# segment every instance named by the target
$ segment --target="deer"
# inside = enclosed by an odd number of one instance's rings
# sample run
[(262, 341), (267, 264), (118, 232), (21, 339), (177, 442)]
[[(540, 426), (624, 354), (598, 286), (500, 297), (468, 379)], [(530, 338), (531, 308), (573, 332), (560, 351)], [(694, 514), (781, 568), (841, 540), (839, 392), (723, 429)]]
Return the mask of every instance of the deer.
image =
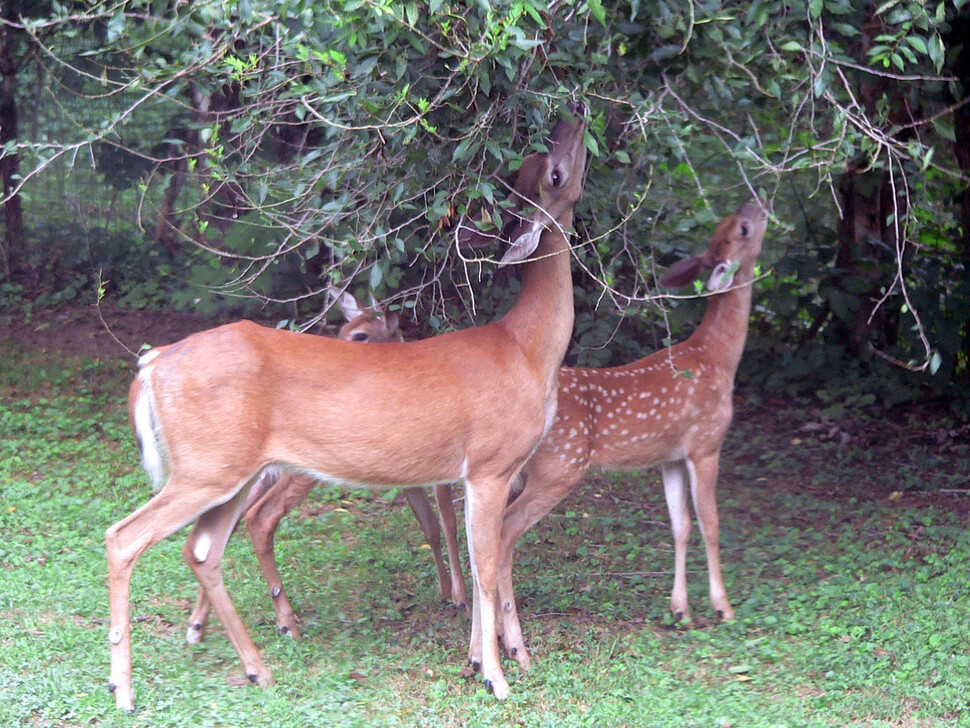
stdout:
[(507, 508), (503, 518), (498, 587), (502, 644), (524, 672), (532, 666), (522, 635), (512, 585), (513, 550), (518, 539), (556, 505), (590, 469), (627, 470), (660, 466), (675, 548), (671, 612), (677, 621), (690, 619), (686, 581), (686, 556), (691, 524), (687, 491), (691, 494), (706, 550), (710, 596), (714, 612), (723, 620), (734, 619), (721, 572), (716, 486), (721, 448), (733, 414), (732, 396), (735, 376), (745, 344), (751, 305), (754, 269), (767, 228), (767, 212), (756, 197), (718, 224), (706, 252), (674, 263), (659, 282), (663, 287), (682, 288), (710, 271), (706, 286), (710, 294), (701, 323), (688, 339), (625, 366), (610, 368), (560, 368), (558, 409), (551, 429), (522, 471), (523, 489)]
[[(274, 679), (233, 605), (222, 578), (221, 562), (225, 546), (247, 503), (249, 492), (263, 474), (301, 473), (319, 481), (375, 489), (463, 482), (465, 489), (465, 519), (473, 597), (468, 659), (497, 699), (505, 700), (511, 692), (498, 655), (496, 597), (502, 520), (510, 486), (554, 420), (558, 372), (571, 336), (574, 314), (568, 233), (572, 226), (573, 209), (582, 192), (586, 153), (583, 108), (557, 122), (545, 151), (524, 158), (497, 231), (462, 218), (455, 241), (470, 246), (500, 239), (510, 243), (500, 262), (521, 264), (519, 297), (503, 317), (482, 326), (453, 331), (418, 341), (372, 345), (265, 327), (245, 320), (196, 333), (143, 355), (129, 394), (129, 410), (142, 454), (142, 467), (160, 490), (143, 505), (105, 531), (109, 600), (110, 689), (118, 709), (133, 713), (130, 583), (134, 568), (144, 551), (186, 525), (192, 526), (181, 553), (210, 601), (251, 683), (268, 688)], [(386, 427), (389, 414), (409, 425)]]
[[(277, 628), (281, 635), (299, 639), (297, 620), (282, 583), (274, 552), (275, 532), (281, 519), (307, 497), (317, 482), (306, 474), (288, 473), (275, 480), (272, 472), (266, 471), (250, 490), (242, 518), (245, 522), (277, 616)], [(467, 609), (467, 589), (461, 568), (457, 538), (457, 525), (451, 484), (434, 485), (440, 521), (436, 518), (428, 496), (423, 488), (404, 488), (402, 492), (415, 515), (431, 551), (437, 572), (440, 597), (449, 600), (461, 610)], [(337, 338), (346, 341), (373, 343), (403, 342), (398, 314), (386, 311), (373, 299), (370, 306), (366, 306), (345, 290), (334, 297), (346, 321), (339, 329)], [(211, 604), (204, 590), (200, 589), (186, 632), (186, 642), (191, 645), (201, 643)], [(445, 536), (449, 565), (445, 567), (441, 546), (442, 532)]]

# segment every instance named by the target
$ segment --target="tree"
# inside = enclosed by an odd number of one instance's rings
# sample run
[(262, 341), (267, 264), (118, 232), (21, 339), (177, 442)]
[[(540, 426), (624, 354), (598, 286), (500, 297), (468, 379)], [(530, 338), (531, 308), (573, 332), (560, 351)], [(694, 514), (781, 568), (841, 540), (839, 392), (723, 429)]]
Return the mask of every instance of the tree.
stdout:
[[(454, 223), (462, 214), (493, 215), (524, 142), (538, 143), (551, 115), (569, 100), (584, 99), (593, 110), (588, 141), (593, 159), (577, 221), (583, 243), (576, 251), (578, 311), (574, 361), (597, 364), (629, 360), (697, 318), (692, 305), (658, 296), (654, 272), (698, 245), (720, 213), (760, 190), (776, 212), (765, 255), (775, 274), (761, 283), (757, 342), (776, 369), (816, 376), (819, 369), (878, 368), (883, 360), (957, 376), (967, 372), (965, 261), (952, 241), (965, 237), (966, 164), (955, 141), (967, 108), (959, 30), (968, 10), (963, 0), (925, 4), (906, 0), (859, 5), (848, 0), (813, 0), (803, 7), (772, 0), (745, 3), (618, 0), (614, 2), (315, 0), (221, 0), (184, 4), (129, 0), (126, 4), (86, 2), (83, 13), (60, 7), (44, 21), (22, 26), (43, 49), (50, 76), (83, 78), (74, 114), (96, 99), (114, 100), (98, 124), (79, 125), (75, 136), (45, 145), (44, 160), (94, 146), (119, 150), (141, 173), (139, 215), (168, 253), (160, 268), (195, 285), (285, 306), (305, 325), (327, 313), (323, 291), (332, 284), (370, 290), (433, 330), (495, 315), (508, 300), (504, 274), (479, 280), (478, 263), (459, 260), (450, 239)], [(82, 56), (64, 38), (93, 37)]]
[(5, 151), (0, 157), (0, 182), (2, 186), (2, 196), (4, 235), (0, 250), (3, 260), (3, 271), (8, 280), (18, 265), (16, 257), (23, 246), (24, 231), (21, 200), (17, 190), (17, 181), (19, 173), (19, 156), (15, 150), (19, 137), (19, 118), (17, 96), (17, 74), (29, 60), (32, 48), (24, 43), (23, 34), (14, 24), (14, 20), (26, 14), (45, 14), (49, 10), (47, 2), (26, 3), (22, 0), (9, 0), (0, 9), (0, 147)]

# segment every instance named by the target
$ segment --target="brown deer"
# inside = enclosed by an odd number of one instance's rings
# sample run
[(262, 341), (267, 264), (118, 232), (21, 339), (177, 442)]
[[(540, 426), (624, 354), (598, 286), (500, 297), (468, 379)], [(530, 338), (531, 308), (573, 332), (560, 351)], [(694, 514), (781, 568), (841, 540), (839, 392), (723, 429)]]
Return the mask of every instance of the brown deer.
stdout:
[(524, 643), (515, 605), (512, 583), (513, 549), (519, 537), (554, 507), (590, 469), (640, 469), (660, 464), (675, 546), (674, 582), (670, 605), (676, 620), (690, 619), (686, 583), (686, 553), (691, 525), (687, 491), (691, 493), (706, 549), (711, 601), (716, 614), (726, 621), (734, 618), (721, 575), (716, 487), (720, 450), (732, 416), (733, 382), (746, 340), (751, 303), (753, 272), (767, 227), (767, 213), (755, 198), (719, 224), (705, 253), (674, 264), (659, 281), (665, 286), (679, 289), (711, 270), (706, 288), (712, 293), (700, 325), (687, 340), (625, 366), (597, 369), (563, 367), (560, 371), (557, 415), (549, 433), (522, 471), (524, 489), (505, 511), (499, 569), (499, 607), (503, 645), (523, 670), (530, 668), (530, 658)]
[[(201, 332), (144, 355), (128, 401), (147, 473), (163, 487), (150, 501), (106, 530), (110, 612), (111, 688), (119, 709), (134, 710), (131, 667), (130, 579), (135, 565), (146, 549), (187, 524), (194, 524), (182, 552), (212, 604), (252, 683), (272, 685), (272, 676), (231, 602), (223, 581), (221, 561), (225, 545), (245, 507), (251, 487), (265, 471), (304, 473), (318, 480), (369, 488), (414, 487), (461, 481), (465, 484), (465, 522), (473, 585), (472, 629), (468, 655), (498, 699), (507, 698), (510, 690), (500, 664), (496, 626), (496, 585), (502, 520), (510, 486), (552, 422), (555, 413), (558, 370), (570, 338), (574, 315), (567, 230), (571, 227), (573, 206), (581, 195), (585, 155), (585, 122), (578, 116), (559, 121), (549, 138), (548, 152), (529, 155), (520, 167), (500, 236), (511, 244), (502, 262), (523, 262), (519, 298), (504, 317), (489, 324), (417, 341), (374, 346), (268, 328), (244, 321)], [(468, 242), (487, 237), (474, 225), (458, 232)], [(388, 416), (408, 423), (408, 427), (387, 427)]]
[[(284, 590), (274, 552), (275, 532), (281, 519), (307, 497), (317, 482), (311, 476), (295, 473), (285, 473), (276, 481), (273, 471), (265, 471), (250, 490), (243, 517), (272, 599), (280, 634), (299, 639), (296, 616)], [(449, 599), (462, 610), (466, 608), (467, 592), (458, 554), (457, 525), (451, 484), (434, 486), (441, 522), (440, 526), (424, 488), (404, 488), (402, 492), (415, 515), (431, 549), (437, 572), (441, 599)], [(340, 340), (367, 343), (403, 342), (397, 314), (386, 312), (374, 301), (370, 307), (363, 306), (351, 293), (343, 292), (335, 298), (347, 322), (337, 332)], [(203, 637), (210, 606), (205, 590), (200, 588), (195, 606), (189, 619), (185, 640), (190, 644), (198, 644)], [(442, 530), (445, 536), (450, 566), (445, 567), (441, 547)]]

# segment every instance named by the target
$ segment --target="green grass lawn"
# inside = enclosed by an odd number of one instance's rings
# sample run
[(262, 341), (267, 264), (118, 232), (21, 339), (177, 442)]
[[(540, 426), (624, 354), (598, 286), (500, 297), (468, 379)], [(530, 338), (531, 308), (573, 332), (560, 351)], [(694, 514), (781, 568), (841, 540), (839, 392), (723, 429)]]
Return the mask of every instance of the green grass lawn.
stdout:
[(723, 458), (720, 489), (724, 575), (738, 620), (720, 625), (710, 619), (703, 554), (696, 529), (688, 568), (694, 623), (675, 626), (667, 615), (673, 552), (657, 473), (593, 476), (520, 543), (516, 581), (523, 625), (536, 661), (528, 676), (506, 661), (513, 697), (500, 705), (478, 679), (463, 676), (469, 621), (438, 600), (433, 565), (415, 521), (400, 499), (320, 487), (298, 514), (282, 523), (277, 541), (281, 569), (303, 624), (299, 643), (276, 635), (271, 606), (243, 529), (232, 539), (224, 562), (229, 591), (277, 680), (266, 692), (250, 686), (218, 622), (213, 620), (203, 645), (186, 647), (183, 629), (197, 586), (180, 553), (183, 533), (150, 549), (136, 567), (132, 591), (135, 716), (117, 713), (108, 690), (107, 595), (103, 530), (151, 497), (124, 411), (130, 372), (116, 362), (59, 359), (4, 343), (0, 350), (0, 726), (272, 726), (556, 726), (755, 727), (759, 726), (970, 726), (970, 537), (967, 531), (969, 455), (960, 442), (926, 436), (928, 425), (897, 414), (799, 429), (814, 421), (806, 406), (744, 397)]

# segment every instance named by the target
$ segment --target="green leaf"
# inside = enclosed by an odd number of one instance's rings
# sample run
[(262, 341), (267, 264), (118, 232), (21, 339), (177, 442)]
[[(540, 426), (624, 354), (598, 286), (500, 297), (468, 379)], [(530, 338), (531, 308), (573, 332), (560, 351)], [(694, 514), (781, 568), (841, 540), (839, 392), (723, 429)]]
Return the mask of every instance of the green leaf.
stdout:
[(459, 162), (464, 160), (471, 156), (478, 148), (481, 142), (476, 135), (470, 135), (461, 141), (455, 149), (452, 155), (452, 162)]
[(923, 54), (928, 54), (928, 48), (926, 42), (922, 37), (914, 35), (905, 36), (905, 41), (916, 51)]
[(384, 276), (383, 270), (379, 262), (377, 262), (372, 266), (370, 270), (369, 283), (371, 290), (376, 290), (382, 281)]
[(813, 85), (813, 95), (817, 98), (821, 97), (825, 91), (827, 87), (827, 79), (824, 74), (820, 74), (816, 79)]
[(119, 9), (112, 17), (107, 24), (107, 41), (112, 42), (116, 41), (124, 34), (126, 26), (126, 17), (123, 9)]
[(934, 34), (930, 37), (927, 52), (937, 72), (941, 71), (945, 60), (945, 50), (942, 40), (938, 34)]

